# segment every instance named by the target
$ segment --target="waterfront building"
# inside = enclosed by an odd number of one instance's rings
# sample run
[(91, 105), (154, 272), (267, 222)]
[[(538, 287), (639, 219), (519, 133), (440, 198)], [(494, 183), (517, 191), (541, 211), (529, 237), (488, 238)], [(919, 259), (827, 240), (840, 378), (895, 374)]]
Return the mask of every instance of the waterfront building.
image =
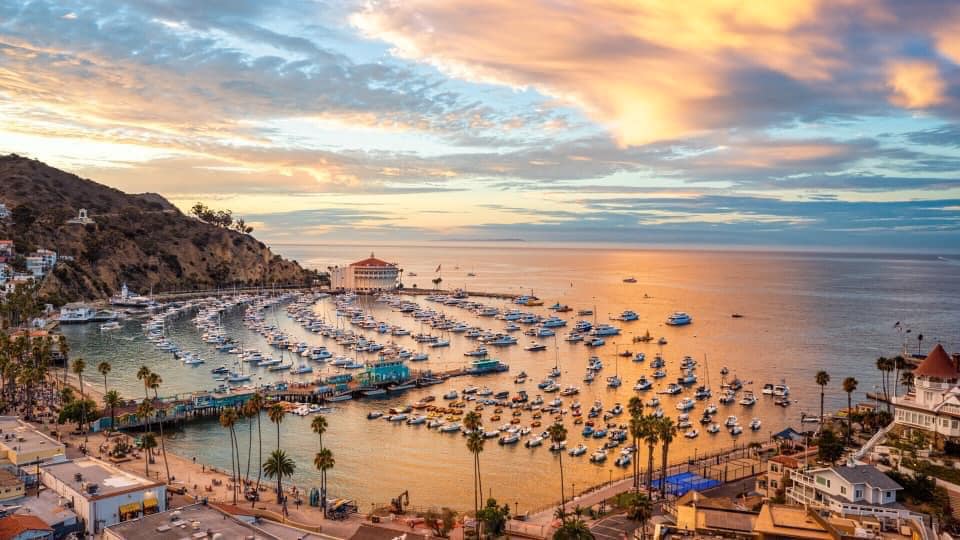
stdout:
[(345, 290), (366, 293), (395, 290), (399, 284), (400, 269), (397, 264), (387, 262), (376, 258), (372, 252), (370, 257), (350, 264), (346, 266), (336, 266), (329, 268), (330, 272), (331, 285), (332, 289)]
[(393, 382), (400, 382), (407, 381), (411, 375), (409, 369), (405, 364), (403, 360), (392, 360), (381, 357), (375, 362), (370, 364), (364, 372), (359, 375), (358, 379), (362, 385), (376, 385)]
[(0, 519), (0, 539), (5, 540), (44, 540), (54, 538), (54, 531), (49, 525), (39, 518), (34, 516), (13, 514)]
[(15, 417), (6, 416), (0, 418), (0, 465), (11, 465), (18, 467), (40, 463), (65, 461), (65, 448), (63, 444), (37, 430)]
[(80, 531), (79, 522), (77, 516), (68, 506), (68, 502), (55, 493), (48, 489), (42, 489), (37, 493), (20, 499), (7, 505), (4, 509), (11, 515), (31, 516), (40, 519), (53, 530), (53, 537), (58, 539), (65, 538), (71, 533)]
[(63, 324), (76, 323), (83, 323), (92, 321), (96, 315), (94, 308), (82, 303), (70, 303), (65, 305), (60, 309), (59, 322)]
[(70, 502), (74, 511), (83, 523), (83, 528), (88, 534), (96, 536), (108, 526), (166, 510), (166, 484), (154, 481), (128, 473), (106, 462), (90, 457), (41, 466), (40, 473), (42, 484)]
[(913, 372), (914, 378), (914, 391), (905, 395), (892, 398), (895, 409), (894, 414), (894, 428), (909, 433), (915, 431), (919, 431), (931, 436), (931, 440), (936, 447), (941, 448), (948, 442), (955, 443), (960, 442), (960, 364), (960, 355), (956, 354), (950, 356), (941, 345), (937, 344)]
[(111, 297), (110, 302), (111, 305), (119, 307), (129, 307), (144, 308), (150, 305), (153, 302), (147, 297), (142, 296), (129, 290), (128, 285), (123, 283), (120, 293)]
[(133, 520), (107, 527), (103, 535), (104, 540), (180, 540), (184, 538), (205, 538), (274, 540), (295, 538), (302, 539), (319, 539), (321, 536), (288, 526), (264, 520), (258, 520), (249, 508), (243, 509), (228, 505), (221, 509), (211, 504), (194, 504), (165, 512), (149, 515)]
[(677, 529), (698, 535), (711, 536), (750, 536), (757, 518), (757, 514), (727, 498), (717, 497), (708, 497), (696, 491), (689, 491), (677, 500), (674, 506), (675, 520)]
[(87, 209), (81, 208), (78, 213), (78, 216), (67, 221), (68, 224), (73, 224), (86, 225), (96, 223), (88, 215)]
[(893, 521), (916, 519), (923, 516), (912, 512), (896, 502), (898, 492), (903, 488), (888, 476), (871, 465), (849, 463), (843, 466), (819, 468), (806, 470), (800, 469), (790, 471), (790, 486), (785, 489), (786, 502), (794, 504), (827, 511), (839, 516), (872, 516), (880, 520)]

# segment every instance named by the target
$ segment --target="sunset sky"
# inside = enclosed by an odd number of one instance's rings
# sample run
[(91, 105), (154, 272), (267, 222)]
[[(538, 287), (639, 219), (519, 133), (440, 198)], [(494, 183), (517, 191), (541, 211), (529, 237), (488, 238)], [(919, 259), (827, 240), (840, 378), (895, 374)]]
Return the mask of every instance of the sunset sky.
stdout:
[(160, 192), (185, 209), (198, 200), (243, 215), (267, 241), (402, 241), (471, 239), (936, 249), (960, 251), (960, 3), (953, 1), (835, 0), (831, 1), (461, 0), (316, 1), (247, 0), (13, 1), (0, 2), (0, 152), (26, 155), (130, 192)]

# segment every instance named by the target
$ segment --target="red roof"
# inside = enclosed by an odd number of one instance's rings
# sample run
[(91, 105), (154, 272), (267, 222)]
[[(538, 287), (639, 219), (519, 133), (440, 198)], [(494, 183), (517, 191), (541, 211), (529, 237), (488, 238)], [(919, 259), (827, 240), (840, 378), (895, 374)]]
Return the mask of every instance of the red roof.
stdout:
[(350, 264), (351, 267), (394, 267), (395, 265), (384, 261), (380, 259), (376, 258), (371, 253), (371, 257), (360, 261), (355, 262)]
[(946, 379), (951, 379), (960, 377), (960, 373), (946, 352), (940, 344), (937, 344), (913, 372), (915, 376), (922, 376)]
[(52, 531), (53, 529), (45, 522), (36, 516), (30, 515), (10, 515), (0, 519), (0, 540), (8, 540), (29, 531)]

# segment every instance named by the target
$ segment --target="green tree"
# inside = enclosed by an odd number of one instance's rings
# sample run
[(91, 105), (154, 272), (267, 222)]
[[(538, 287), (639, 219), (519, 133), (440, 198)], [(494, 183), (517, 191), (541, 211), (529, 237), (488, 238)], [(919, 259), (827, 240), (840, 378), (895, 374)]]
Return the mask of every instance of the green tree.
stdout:
[[(322, 415), (316, 415), (311, 422), (311, 428), (314, 433), (318, 435), (319, 445), (320, 452), (316, 456), (320, 456), (324, 449), (323, 440), (323, 436), (328, 428), (328, 423), (326, 418)], [(322, 499), (325, 505), (327, 489), (326, 484), (326, 468), (321, 473), (321, 489)], [(331, 455), (331, 461), (332, 459), (332, 452)]]
[[(563, 424), (559, 422), (555, 422), (547, 430), (551, 443), (558, 446), (566, 440), (567, 436), (567, 430)], [(558, 452), (560, 477), (561, 510), (565, 510), (565, 493), (563, 461), (563, 451)]]
[(499, 507), (497, 501), (493, 498), (489, 498), (484, 507), (478, 514), (479, 521), (483, 523), (483, 529), (487, 537), (492, 538), (498, 538), (504, 535), (506, 524), (510, 516), (510, 512), (509, 503)]
[(564, 519), (562, 525), (554, 532), (553, 540), (594, 540), (595, 537), (583, 520), (578, 518)]
[[(168, 484), (170, 481), (170, 474), (166, 451), (165, 450), (164, 425), (164, 418), (166, 414), (166, 410), (161, 408), (157, 411), (162, 417), (158, 418), (159, 436), (161, 451), (164, 462), (166, 477)], [(162, 408), (162, 404), (159, 399), (158, 390), (163, 381), (160, 375), (154, 372), (150, 374), (147, 381), (149, 388), (154, 391), (154, 399)]]
[(665, 417), (656, 422), (656, 427), (658, 432), (658, 436), (661, 443), (661, 453), (662, 451), (661, 466), (660, 489), (662, 495), (665, 495), (669, 447), (678, 433), (678, 429), (671, 418)]
[(239, 472), (239, 457), (237, 456), (236, 435), (235, 427), (238, 420), (238, 413), (236, 409), (229, 408), (222, 411), (219, 420), (220, 425), (228, 430), (229, 444), (231, 452), (231, 481), (233, 485), (233, 504), (236, 505), (237, 501), (237, 488)]
[(637, 416), (631, 418), (628, 425), (629, 432), (633, 440), (633, 445), (636, 452), (636, 459), (634, 459), (633, 476), (633, 488), (635, 492), (639, 491), (640, 482), (639, 459), (640, 454), (639, 449), (639, 441), (645, 437), (647, 422), (643, 416)]
[(107, 392), (104, 396), (104, 405), (109, 408), (111, 421), (110, 426), (111, 431), (116, 431), (115, 420), (115, 409), (122, 404), (122, 400), (118, 391), (114, 389)]
[[(86, 362), (81, 358), (77, 358), (72, 365), (72, 370), (78, 378), (81, 396), (81, 400), (85, 400), (83, 380), (83, 373), (86, 368)], [(87, 437), (86, 429), (84, 429), (85, 442), (88, 440)], [(86, 428), (86, 417), (83, 418), (83, 423)], [(82, 408), (85, 415), (86, 413), (86, 408)]]
[[(251, 398), (249, 402), (251, 409), (255, 410), (256, 414), (258, 437), (258, 463), (262, 464), (263, 460), (262, 455), (263, 445), (262, 434), (261, 411), (265, 403), (264, 397), (258, 390)], [(256, 485), (256, 492), (259, 493), (259, 489), (262, 477), (262, 467), (258, 467), (258, 475)], [(255, 505), (255, 499), (251, 504)]]
[(852, 393), (857, 390), (858, 382), (854, 377), (848, 377), (843, 380), (842, 386), (844, 391), (847, 395), (848, 400), (847, 417), (847, 433), (846, 437), (848, 445), (852, 443), (852, 418), (853, 414), (852, 403)]
[(272, 452), (263, 465), (264, 474), (269, 478), (277, 478), (277, 502), (282, 503), (284, 498), (282, 487), (282, 481), (284, 477), (292, 476), (296, 468), (295, 463), (283, 450), (279, 449)]
[(479, 460), (479, 454), (482, 452), (485, 440), (479, 432), (481, 423), (481, 418), (480, 414), (474, 411), (470, 411), (464, 416), (463, 425), (467, 431), (468, 435), (466, 444), (473, 457), (473, 472), (474, 498), (474, 517), (478, 516), (480, 501), (482, 498), (482, 486), (480, 483)]
[(99, 373), (103, 376), (104, 382), (104, 396), (108, 393), (109, 389), (108, 387), (107, 376), (111, 371), (112, 367), (110, 363), (106, 361), (101, 361), (97, 368)]
[[(149, 400), (149, 377), (152, 371), (145, 364), (138, 369), (137, 374), (137, 379), (142, 381), (144, 388), (144, 396), (145, 400)], [(148, 420), (148, 424), (146, 426), (146, 430), (149, 432), (151, 427)]]
[(653, 477), (654, 449), (659, 440), (659, 431), (657, 427), (658, 419), (652, 416), (648, 416), (643, 419), (644, 424), (643, 433), (643, 441), (647, 444), (648, 450), (647, 491), (652, 492), (653, 487), (652, 483)]
[(152, 432), (146, 432), (141, 437), (139, 447), (144, 451), (145, 457), (145, 476), (149, 479), (149, 467), (150, 457), (153, 450), (157, 446), (156, 437)]
[(431, 528), (434, 534), (441, 538), (449, 538), (450, 531), (454, 529), (456, 522), (456, 513), (450, 508), (445, 507), (439, 512), (432, 508), (427, 511), (424, 516), (424, 520)]
[(818, 457), (821, 461), (829, 463), (834, 463), (842, 457), (844, 450), (844, 445), (842, 440), (836, 436), (833, 430), (829, 429), (822, 429), (817, 443), (818, 453)]
[(314, 461), (314, 465), (321, 474), (322, 500), (322, 507), (326, 509), (327, 493), (327, 471), (331, 469), (335, 466), (335, 460), (332, 451), (328, 448), (322, 448), (315, 456)]
[(280, 427), (284, 419), (286, 412), (283, 406), (278, 403), (274, 403), (268, 410), (268, 415), (272, 423), (275, 423), (277, 427), (277, 450), (281, 450), (280, 437), (281, 434)]
[(653, 513), (653, 506), (650, 498), (643, 494), (635, 491), (630, 497), (627, 507), (627, 514), (630, 519), (640, 523), (641, 539), (646, 539), (646, 530), (647, 524), (651, 518)]
[(816, 384), (820, 386), (820, 426), (823, 426), (824, 412), (824, 401), (825, 387), (830, 381), (830, 375), (825, 371), (821, 370), (816, 373), (815, 378)]

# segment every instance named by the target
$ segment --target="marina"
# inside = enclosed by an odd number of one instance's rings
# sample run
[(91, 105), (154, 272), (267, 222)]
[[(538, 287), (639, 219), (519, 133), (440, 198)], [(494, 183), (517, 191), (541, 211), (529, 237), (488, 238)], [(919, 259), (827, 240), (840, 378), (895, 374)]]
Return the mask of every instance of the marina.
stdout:
[[(773, 370), (745, 370), (744, 352), (762, 350), (764, 339), (790, 344), (789, 335), (769, 336), (749, 345), (724, 344), (729, 325), (757, 324), (764, 318), (755, 306), (749, 318), (732, 319), (729, 306), (662, 298), (655, 289), (626, 299), (611, 291), (603, 302), (581, 300), (555, 282), (554, 288), (533, 292), (547, 304), (531, 306), (514, 303), (531, 291), (499, 298), (431, 294), (355, 297), (346, 306), (333, 295), (299, 300), (292, 295), (259, 310), (251, 323), (250, 301), (218, 311), (206, 333), (222, 333), (239, 352), (226, 352), (226, 344), (207, 344), (196, 324), (198, 307), (170, 317), (163, 330), (169, 344), (205, 359), (204, 365), (187, 365), (145, 338), (140, 321), (125, 321), (121, 330), (102, 334), (93, 324), (64, 327), (78, 354), (111, 356), (117, 385), (129, 397), (143, 393), (134, 375), (138, 354), (165, 376), (161, 395), (179, 395), (187, 420), (167, 443), (169, 449), (213, 463), (223, 458), (213, 451), (220, 435), (212, 410), (188, 404), (205, 392), (213, 399), (237, 399), (261, 386), (270, 397), (290, 402), (291, 413), (283, 425), (291, 451), (305, 464), (310, 454), (309, 416), (323, 409), (338, 436), (329, 443), (338, 453), (337, 476), (331, 478), (333, 490), (350, 485), (349, 495), (363, 501), (383, 501), (382, 490), (409, 489), (423, 499), (455, 479), (468, 458), (461, 435), (463, 413), (481, 408), (485, 433), (507, 442), (488, 447), (483, 456), (484, 474), (503, 482), (519, 477), (526, 484), (555, 482), (555, 455), (546, 444), (530, 443), (558, 416), (568, 426), (568, 449), (588, 448), (582, 459), (565, 460), (569, 481), (584, 487), (627, 473), (616, 465), (622, 448), (602, 448), (619, 436), (627, 419), (611, 414), (636, 394), (652, 406), (647, 413), (677, 418), (681, 401), (690, 399), (689, 420), (698, 436), (682, 437), (671, 446), (671, 455), (681, 456), (769, 439), (769, 433), (790, 425), (800, 427), (803, 415), (815, 415), (818, 395), (808, 372), (793, 364)], [(611, 325), (605, 344), (592, 347), (556, 336), (539, 338), (546, 351), (530, 353), (511, 341), (511, 323), (526, 331), (554, 317), (589, 334), (580, 321)], [(392, 459), (382, 475), (371, 476), (361, 464), (389, 450), (361, 441), (387, 441)], [(776, 406), (777, 396), (760, 392), (764, 384), (779, 385), (784, 378), (790, 386), (789, 406)], [(697, 320), (688, 326), (669, 327), (664, 322), (680, 305)], [(438, 474), (429, 486), (406, 472), (429, 464)], [(772, 366), (792, 349), (780, 347), (777, 355), (753, 357), (750, 363)], [(255, 364), (270, 358), (295, 367), (280, 373)], [(312, 486), (313, 472), (307, 466), (294, 475), (295, 483)], [(237, 381), (215, 381), (212, 369), (236, 371)], [(532, 489), (531, 499), (546, 503), (554, 498), (552, 491)], [(637, 321), (610, 321), (628, 309), (637, 312)], [(665, 337), (666, 345), (633, 339), (648, 334)], [(246, 350), (260, 352), (257, 363), (240, 361)], [(473, 361), (509, 366), (507, 371), (487, 370)], [(404, 362), (377, 366), (379, 358), (393, 355)], [(599, 449), (616, 452), (603, 459), (587, 459)], [(449, 340), (447, 347), (429, 348), (433, 338)], [(601, 437), (581, 435), (585, 427), (598, 428)], [(722, 426), (727, 415), (742, 418), (733, 426)], [(751, 392), (757, 401), (745, 406), (739, 402)], [(705, 411), (712, 410), (712, 423), (700, 423)], [(313, 370), (295, 375), (293, 371), (303, 363)], [(554, 303), (570, 306), (571, 311), (552, 311)], [(221, 385), (236, 389), (229, 393), (211, 392)], [(748, 428), (754, 416), (762, 421), (758, 430)], [(465, 354), (485, 347), (488, 356)], [(712, 396), (698, 391), (712, 382)], [(366, 417), (376, 410), (384, 414), (373, 421)], [(584, 372), (596, 374), (593, 382), (585, 381)], [(275, 326), (273, 338), (261, 332)], [(857, 348), (856, 343), (842, 342), (841, 347)], [(608, 384), (617, 377), (622, 385)]]

